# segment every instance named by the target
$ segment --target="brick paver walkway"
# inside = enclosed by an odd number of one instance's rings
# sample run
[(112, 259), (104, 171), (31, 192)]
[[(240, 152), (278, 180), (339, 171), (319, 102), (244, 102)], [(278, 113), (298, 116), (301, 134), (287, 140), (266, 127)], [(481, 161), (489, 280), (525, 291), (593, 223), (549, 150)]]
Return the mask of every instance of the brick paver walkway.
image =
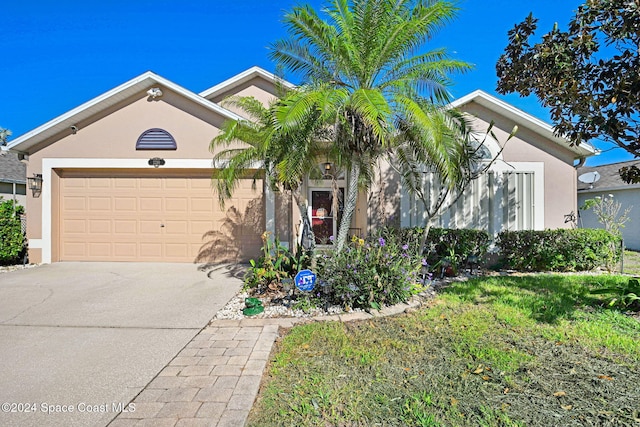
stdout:
[(293, 321), (285, 319), (246, 319), (242, 320), (217, 320), (200, 332), (158, 375), (134, 400), (135, 411), (122, 413), (110, 423), (109, 427), (136, 426), (197, 426), (236, 427), (244, 425), (257, 394), (265, 367), (280, 326), (292, 327)]
[[(239, 427), (244, 426), (257, 395), (265, 368), (280, 327), (290, 327), (299, 322), (313, 319), (276, 318), (269, 319), (215, 320), (198, 334), (145, 388), (134, 400), (135, 411), (121, 413), (110, 423), (109, 427), (153, 426), (158, 427), (190, 426)], [(316, 318), (315, 320), (328, 320), (347, 321), (392, 315), (404, 311), (409, 305), (401, 304), (372, 314), (354, 313)]]

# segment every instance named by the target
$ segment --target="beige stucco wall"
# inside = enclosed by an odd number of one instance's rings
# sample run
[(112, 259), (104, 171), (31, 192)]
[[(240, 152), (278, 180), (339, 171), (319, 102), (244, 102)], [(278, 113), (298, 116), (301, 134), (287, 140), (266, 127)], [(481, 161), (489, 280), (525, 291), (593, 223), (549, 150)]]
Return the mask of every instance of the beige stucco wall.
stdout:
[(270, 82), (260, 77), (255, 77), (243, 83), (209, 98), (212, 101), (244, 117), (247, 115), (243, 110), (224, 102), (224, 100), (230, 97), (252, 97), (260, 101), (264, 105), (266, 106), (275, 99), (280, 90), (280, 89)]
[[(210, 150), (210, 142), (220, 131), (221, 126), (227, 118), (184, 97), (162, 86), (163, 96), (156, 100), (149, 100), (146, 92), (141, 92), (87, 121), (77, 123), (78, 133), (55, 136), (35, 147), (29, 156), (27, 176), (37, 173), (42, 173), (42, 159), (75, 159), (79, 158), (94, 159), (148, 159), (154, 157), (160, 157), (166, 159), (212, 159), (213, 154)], [(137, 138), (149, 128), (161, 128), (170, 133), (177, 143), (177, 150), (135, 150)], [(29, 192), (26, 203), (29, 214), (27, 230), (27, 238), (32, 239), (42, 239), (42, 197), (33, 197)], [(51, 181), (44, 184), (52, 189), (52, 243), (57, 241), (56, 188), (58, 180), (55, 170)], [(41, 262), (40, 249), (31, 249), (30, 258), (32, 262)], [(280, 216), (277, 220), (280, 228), (285, 227), (286, 216)], [(55, 245), (52, 245), (52, 259), (55, 259)]]
[(367, 201), (368, 207), (369, 219), (365, 229), (369, 233), (384, 226), (400, 227), (400, 221), (401, 187), (399, 174), (393, 169), (387, 160), (381, 159), (377, 165), (377, 170), (374, 181), (371, 186), (370, 194)]
[(474, 129), (480, 133), (485, 133), (493, 119), (494, 124), (493, 131), (501, 145), (505, 143), (514, 126), (518, 124), (518, 130), (515, 137), (507, 142), (502, 153), (505, 162), (544, 162), (544, 228), (568, 228), (570, 224), (565, 223), (565, 215), (577, 212), (576, 179), (576, 171), (573, 165), (574, 161), (574, 154), (570, 150), (560, 146), (554, 142), (526, 128), (523, 124), (505, 118), (474, 102), (461, 106), (462, 110), (476, 117)]

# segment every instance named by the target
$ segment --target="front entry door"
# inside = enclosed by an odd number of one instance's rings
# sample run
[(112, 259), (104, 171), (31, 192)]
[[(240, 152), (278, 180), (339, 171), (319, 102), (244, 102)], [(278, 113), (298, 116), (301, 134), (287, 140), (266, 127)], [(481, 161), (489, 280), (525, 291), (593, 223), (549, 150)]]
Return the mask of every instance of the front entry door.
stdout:
[[(336, 236), (338, 224), (341, 216), (340, 207), (336, 216), (333, 207), (333, 191), (330, 189), (311, 189), (311, 219), (312, 227), (315, 237), (316, 244), (321, 245), (330, 244), (330, 236)], [(344, 189), (340, 187), (339, 192), (340, 197), (343, 193)], [(338, 206), (342, 206), (342, 200), (338, 200)]]

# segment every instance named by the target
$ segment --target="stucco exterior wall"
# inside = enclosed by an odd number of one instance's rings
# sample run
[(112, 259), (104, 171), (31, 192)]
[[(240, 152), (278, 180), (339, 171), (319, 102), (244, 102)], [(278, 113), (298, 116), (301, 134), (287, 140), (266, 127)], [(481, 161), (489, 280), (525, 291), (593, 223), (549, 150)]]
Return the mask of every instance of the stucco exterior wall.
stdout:
[(271, 82), (269, 82), (259, 76), (241, 84), (221, 93), (217, 94), (209, 99), (216, 103), (233, 112), (244, 117), (247, 115), (243, 110), (224, 102), (228, 97), (252, 97), (258, 100), (264, 105), (266, 106), (275, 99), (279, 89)]
[[(566, 228), (571, 225), (565, 222), (565, 215), (572, 212), (577, 213), (576, 182), (576, 171), (573, 165), (574, 154), (570, 151), (526, 128), (522, 124), (507, 119), (474, 102), (462, 106), (462, 110), (476, 117), (474, 128), (479, 134), (485, 134), (492, 119), (494, 123), (493, 132), (504, 149), (502, 153), (505, 162), (540, 162), (544, 164), (544, 227), (552, 229), (557, 228)], [(504, 144), (515, 125), (518, 125), (518, 131), (514, 138)]]
[(366, 231), (369, 233), (374, 230), (387, 226), (400, 227), (401, 203), (401, 187), (399, 174), (393, 169), (388, 161), (383, 159), (378, 162), (377, 171), (368, 199), (368, 209), (369, 221)]
[[(598, 196), (606, 198), (609, 194), (613, 195), (614, 199), (621, 204), (620, 215), (628, 208), (632, 208), (629, 214), (630, 221), (626, 223), (622, 230), (625, 246), (629, 249), (640, 251), (640, 186), (630, 186), (626, 189), (608, 190), (582, 192), (578, 193), (578, 205), (582, 207), (587, 199), (592, 199)], [(591, 208), (588, 210), (580, 210), (580, 217), (578, 223), (579, 227), (584, 228), (604, 228), (603, 224), (601, 224)]]

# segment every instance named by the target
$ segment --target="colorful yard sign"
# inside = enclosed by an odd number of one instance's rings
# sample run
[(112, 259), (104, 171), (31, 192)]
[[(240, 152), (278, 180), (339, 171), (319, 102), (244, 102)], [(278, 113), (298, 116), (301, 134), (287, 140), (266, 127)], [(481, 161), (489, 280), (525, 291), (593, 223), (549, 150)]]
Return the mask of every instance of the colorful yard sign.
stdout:
[(316, 274), (307, 269), (308, 270), (302, 270), (296, 274), (295, 279), (295, 284), (297, 288), (301, 291), (313, 291), (317, 277)]

